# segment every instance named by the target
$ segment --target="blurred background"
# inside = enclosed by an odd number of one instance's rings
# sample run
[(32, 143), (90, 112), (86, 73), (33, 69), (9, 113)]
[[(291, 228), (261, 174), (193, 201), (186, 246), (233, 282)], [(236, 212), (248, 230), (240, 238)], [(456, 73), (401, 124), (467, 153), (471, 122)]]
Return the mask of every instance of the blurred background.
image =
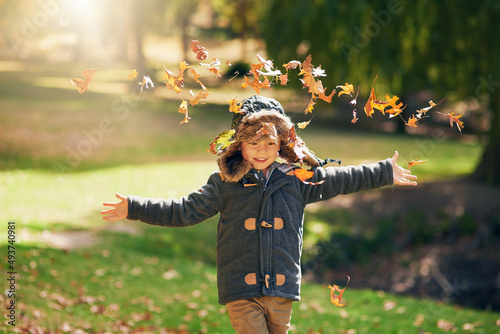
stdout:
[[(8, 221), (15, 222), (18, 281), (18, 332), (232, 332), (224, 307), (218, 305), (215, 287), (215, 240), (217, 217), (192, 228), (171, 230), (129, 221), (105, 223), (100, 219), (101, 202), (114, 200), (114, 192), (151, 197), (180, 197), (199, 187), (217, 167), (214, 156), (206, 151), (219, 133), (230, 128), (229, 98), (241, 100), (256, 93), (252, 88), (240, 88), (258, 54), (283, 70), (282, 64), (312, 56), (312, 63), (327, 72), (321, 79), (328, 92), (349, 81), (359, 94), (356, 107), (347, 98), (335, 96), (331, 103), (317, 100), (312, 116), (303, 114), (310, 100), (295, 71), (289, 71), (289, 84), (260, 90), (261, 95), (277, 98), (295, 122), (313, 121), (299, 134), (319, 157), (341, 159), (343, 165), (373, 162), (390, 157), (398, 149), (402, 166), (415, 159), (428, 161), (411, 168), (420, 181), (418, 188), (391, 187), (337, 198), (308, 207), (305, 219), (303, 263), (304, 281), (303, 301), (295, 306), (291, 332), (314, 333), (426, 331), (458, 329), (492, 333), (498, 329), (500, 304), (500, 169), (500, 24), (500, 1), (416, 1), (182, 0), (103, 0), (0, 0), (0, 210), (6, 235)], [(181, 101), (200, 91), (200, 86), (186, 70), (184, 88), (179, 94), (164, 86), (165, 69), (177, 74), (182, 60), (193, 66), (210, 94), (201, 104), (189, 107), (189, 123), (179, 124), (185, 117), (178, 112)], [(370, 118), (362, 111), (373, 85), (378, 98), (397, 95), (406, 106), (401, 117), (390, 118), (377, 112)], [(341, 310), (330, 304), (327, 284), (345, 284), (347, 274), (352, 277), (345, 295), (348, 305)], [(97, 68), (86, 93), (80, 94), (70, 81), (88, 68)], [(413, 128), (405, 124), (415, 111), (445, 99)], [(191, 50), (192, 39), (208, 49), (209, 57), (201, 62)], [(203, 68), (215, 58), (220, 59), (220, 79)], [(454, 113), (465, 123), (461, 132), (444, 114)], [(144, 75), (155, 85), (142, 85)], [(359, 120), (351, 124), (353, 107)], [(1, 302), (9, 303), (8, 295), (1, 295)], [(140, 75), (128, 78), (134, 68)]]

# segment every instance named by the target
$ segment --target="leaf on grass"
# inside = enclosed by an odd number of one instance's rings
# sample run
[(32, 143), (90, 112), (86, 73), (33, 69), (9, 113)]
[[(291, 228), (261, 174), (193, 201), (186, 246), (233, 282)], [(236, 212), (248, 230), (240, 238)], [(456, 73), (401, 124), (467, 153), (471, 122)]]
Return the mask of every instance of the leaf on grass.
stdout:
[(71, 79), (71, 83), (75, 86), (80, 94), (82, 94), (86, 92), (89, 88), (90, 83), (95, 73), (95, 72), (99, 70), (99, 68), (90, 68), (83, 70), (81, 73), (82, 78), (73, 78)]
[(445, 332), (452, 331), (456, 331), (456, 328), (454, 324), (448, 321), (443, 319), (439, 319), (437, 323), (437, 327), (440, 329), (444, 330)]
[(331, 302), (336, 306), (342, 307), (345, 306), (345, 302), (344, 304), (341, 303), (343, 294), (350, 280), (350, 276), (347, 276), (348, 279), (346, 284), (344, 288), (340, 290), (339, 286), (335, 285), (331, 286), (329, 284), (328, 289), (329, 287), (331, 291), (330, 292)]

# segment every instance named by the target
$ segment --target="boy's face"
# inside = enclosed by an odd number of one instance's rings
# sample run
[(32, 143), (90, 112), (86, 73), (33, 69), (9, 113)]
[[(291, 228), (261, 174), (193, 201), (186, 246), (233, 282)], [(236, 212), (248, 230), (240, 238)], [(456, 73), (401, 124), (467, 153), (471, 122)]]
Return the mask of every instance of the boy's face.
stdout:
[(242, 142), (240, 148), (242, 156), (244, 160), (251, 163), (252, 167), (258, 170), (262, 170), (266, 174), (268, 167), (277, 159), (280, 148), (278, 141), (267, 136), (258, 140), (246, 142)]

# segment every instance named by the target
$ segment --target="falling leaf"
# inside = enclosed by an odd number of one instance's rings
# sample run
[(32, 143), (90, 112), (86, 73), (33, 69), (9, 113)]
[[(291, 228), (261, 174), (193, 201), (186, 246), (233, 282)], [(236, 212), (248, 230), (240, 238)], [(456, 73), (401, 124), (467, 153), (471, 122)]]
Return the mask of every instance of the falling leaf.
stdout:
[(183, 100), (180, 105), (179, 108), (178, 112), (184, 114), (185, 116), (183, 120), (179, 123), (179, 125), (184, 123), (188, 123), (190, 118), (188, 115), (188, 102), (185, 100)]
[(241, 109), (242, 103), (243, 102), (237, 103), (238, 98), (235, 98), (228, 100), (229, 104), (229, 111), (232, 112), (237, 113), (241, 113)]
[[(329, 284), (330, 292), (331, 302), (335, 305), (341, 307), (345, 306), (345, 302), (344, 304), (341, 303), (343, 294), (350, 280), (350, 278), (351, 277), (347, 276), (348, 279), (346, 284), (344, 288), (342, 289), (338, 288), (340, 287), (336, 285), (330, 286)], [(335, 292), (338, 292), (338, 294), (335, 294)]]
[(146, 75), (143, 76), (143, 81), (138, 83), (141, 87), (139, 95), (140, 98), (142, 94), (144, 88), (149, 89), (149, 88), (153, 88), (153, 92), (156, 99), (156, 95), (154, 92), (154, 84), (150, 77)]
[(258, 140), (262, 137), (267, 135), (271, 140), (278, 142), (278, 136), (276, 128), (273, 123), (267, 122), (263, 122), (262, 125), (261, 129), (259, 129), (256, 133), (254, 140)]
[(321, 69), (321, 65), (313, 69), (312, 72), (313, 77), (317, 77), (322, 76), (320, 77), (325, 77), (327, 76), (325, 70)]
[(212, 73), (217, 77), (222, 77), (222, 75), (220, 73), (220, 67), (221, 63), (219, 59), (213, 58), (213, 62), (209, 64), (201, 63), (200, 64), (200, 65), (205, 67), (206, 69)]
[(300, 129), (304, 129), (309, 125), (312, 120), (312, 117), (311, 120), (303, 122), (301, 122), (297, 123), (297, 125)]
[(209, 92), (206, 90), (201, 90), (195, 95), (191, 90), (190, 92), (191, 98), (189, 104), (190, 102), (191, 106), (195, 106), (195, 105), (199, 104), (202, 99), (207, 99)]
[(429, 107), (423, 108), (420, 109), (416, 111), (417, 115), (417, 118), (422, 118), (422, 116), (426, 115), (429, 110), (434, 107), (438, 105), (442, 102), (444, 101), (444, 97), (440, 102), (436, 103), (434, 103), (431, 99), (429, 102)]
[(225, 148), (230, 146), (230, 145), (235, 141), (231, 140), (235, 132), (235, 130), (230, 130), (228, 131), (224, 131), (218, 135), (210, 145), (210, 149), (207, 149), (207, 152), (214, 154), (217, 154), (217, 151)]
[(203, 90), (206, 90), (206, 88), (204, 84), (199, 80), (200, 75), (192, 68), (191, 67), (190, 72), (193, 76), (193, 77), (197, 83), (201, 86)]
[(313, 171), (309, 171), (305, 169), (302, 168), (298, 168), (293, 170), (294, 175), (302, 181), (306, 181), (306, 180), (311, 178), (314, 174), (314, 172)]
[(165, 73), (162, 79), (165, 83), (167, 88), (172, 89), (178, 94), (182, 91), (181, 89), (184, 85), (183, 78), (179, 78), (181, 77), (179, 76), (174, 75), (171, 71), (164, 67), (165, 71)]
[(94, 76), (95, 72), (99, 70), (98, 68), (89, 68), (82, 71), (81, 75), (83, 79), (77, 78), (73, 78), (71, 79), (71, 83), (75, 86), (80, 94), (82, 94), (86, 92), (89, 88), (90, 82)]
[(372, 85), (370, 93), (368, 100), (365, 105), (364, 108), (365, 113), (368, 117), (372, 117), (373, 113), (374, 113), (373, 108), (373, 101), (377, 100), (376, 99), (375, 92), (373, 87), (378, 77), (379, 76), (376, 76)]
[(286, 85), (289, 80), (288, 79), (288, 73), (284, 74), (283, 74), (279, 76), (279, 80), (281, 85), (283, 86)]
[(192, 50), (195, 54), (196, 52), (196, 58), (199, 60), (205, 60), (207, 57), (208, 59), (208, 51), (206, 47), (199, 46), (199, 41), (197, 40), (192, 40), (191, 43)]
[(353, 110), (353, 117), (351, 121), (351, 123), (356, 123), (358, 120), (356, 110)]
[(354, 93), (354, 89), (353, 85), (346, 82), (345, 85), (340, 85), (335, 88), (340, 88), (343, 90), (339, 92), (338, 96), (345, 94), (351, 95)]
[(253, 81), (250, 81), (247, 76), (244, 76), (245, 81), (241, 86), (243, 90), (249, 86), (253, 88), (257, 93), (258, 94), (260, 94), (260, 90), (261, 88), (265, 88), (270, 89), (270, 83), (268, 78), (266, 77), (265, 76), (264, 81), (260, 81), (258, 75), (259, 74), (254, 74), (254, 78)]
[(406, 124), (407, 126), (416, 128), (418, 126), (417, 124), (419, 120), (420, 119), (416, 118), (413, 114), (408, 121), (409, 122), (405, 122), (405, 126)]
[(287, 69), (296, 69), (296, 68), (301, 66), (302, 63), (301, 62), (296, 60), (292, 60), (282, 66), (285, 67)]
[(128, 75), (127, 79), (129, 80), (133, 79), (137, 77), (138, 73), (136, 69), (133, 69), (131, 73)]
[(458, 119), (464, 115), (455, 115), (455, 112), (449, 113), (451, 114), (445, 114), (440, 112), (436, 112), (445, 116), (449, 119), (450, 123), (450, 127), (453, 127), (454, 122), (456, 124), (458, 129), (460, 132), (461, 134), (461, 128), (464, 128), (464, 123)]
[(428, 161), (428, 159), (424, 160), (421, 160), (415, 159), (413, 160), (409, 162), (408, 161), (408, 165), (407, 169), (410, 170), (411, 170), (412, 166), (424, 163), (427, 161)]

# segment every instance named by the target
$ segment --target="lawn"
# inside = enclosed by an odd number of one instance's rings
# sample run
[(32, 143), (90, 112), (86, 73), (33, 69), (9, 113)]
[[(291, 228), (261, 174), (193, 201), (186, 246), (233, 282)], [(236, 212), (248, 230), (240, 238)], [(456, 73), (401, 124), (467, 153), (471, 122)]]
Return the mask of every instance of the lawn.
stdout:
[[(17, 330), (27, 332), (29, 327), (55, 332), (71, 332), (232, 333), (225, 307), (217, 304), (215, 257), (216, 217), (198, 226), (182, 229), (168, 229), (127, 221), (108, 224), (100, 218), (101, 202), (114, 200), (114, 192), (152, 197), (180, 197), (199, 187), (217, 167), (215, 159), (205, 150), (216, 135), (229, 127), (230, 118), (225, 101), (192, 107), (190, 123), (178, 126), (183, 116), (177, 113), (179, 97), (161, 96), (156, 101), (149, 90), (140, 100), (131, 84), (121, 79), (128, 74), (127, 67), (118, 65), (98, 64), (102, 69), (93, 86), (94, 90), (80, 96), (69, 83), (69, 77), (80, 75), (78, 69), (61, 66), (31, 64), (19, 71), (1, 71), (0, 177), (1, 211), (4, 222), (1, 233), (7, 236), (7, 221), (16, 222), (15, 267), (17, 273), (16, 300)], [(342, 285), (346, 282), (304, 282), (301, 303), (294, 303), (291, 333), (432, 333), (450, 331), (478, 333), (498, 333), (500, 313), (462, 308), (431, 300), (422, 300), (369, 290), (345, 289), (345, 308), (337, 308), (330, 302), (328, 284)], [(429, 159), (427, 163), (414, 167), (414, 172), (423, 182), (456, 178), (471, 171), (480, 153), (480, 145), (473, 141), (380, 133), (353, 132), (346, 126), (333, 128), (313, 123), (299, 134), (320, 157), (341, 158), (343, 166), (389, 158), (397, 148), (403, 165), (414, 158)], [(1, 247), (5, 250), (1, 266), (3, 273), (7, 272), (7, 238), (0, 238)], [(8, 295), (0, 295), (3, 306), (9, 301)], [(238, 94), (243, 98), (241, 91), (229, 91), (228, 95)]]

